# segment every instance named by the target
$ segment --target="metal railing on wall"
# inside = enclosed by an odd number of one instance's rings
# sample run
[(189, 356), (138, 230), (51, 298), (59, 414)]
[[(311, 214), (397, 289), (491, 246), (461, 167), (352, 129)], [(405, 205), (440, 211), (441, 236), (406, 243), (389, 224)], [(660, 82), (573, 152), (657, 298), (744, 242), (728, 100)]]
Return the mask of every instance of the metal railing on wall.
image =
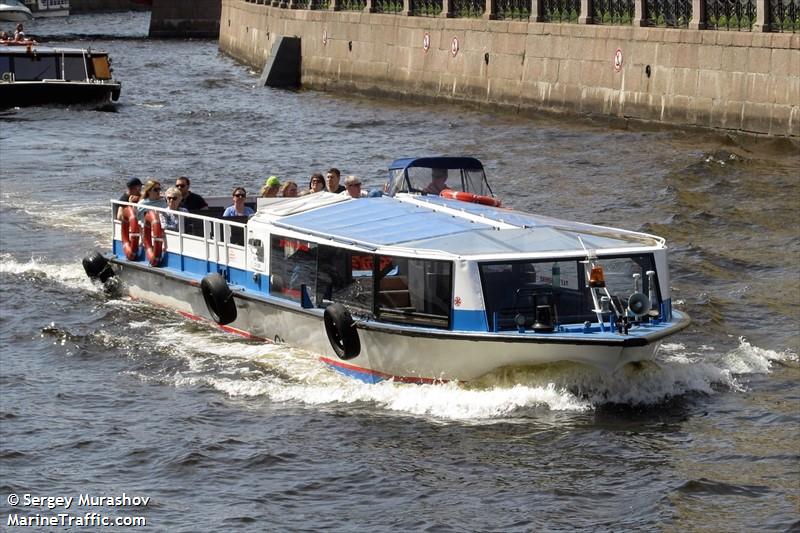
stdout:
[(426, 17), (469, 18), (579, 24), (625, 25), (733, 31), (766, 31), (800, 33), (800, 0), (242, 0), (249, 3), (269, 5), (282, 8), (365, 12)]

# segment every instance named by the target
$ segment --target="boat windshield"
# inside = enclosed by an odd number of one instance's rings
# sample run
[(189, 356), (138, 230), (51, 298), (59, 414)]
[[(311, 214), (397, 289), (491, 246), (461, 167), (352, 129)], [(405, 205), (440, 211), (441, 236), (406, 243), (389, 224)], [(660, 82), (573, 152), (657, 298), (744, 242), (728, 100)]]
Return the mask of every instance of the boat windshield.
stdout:
[(457, 169), (418, 167), (409, 167), (405, 169), (396, 169), (392, 171), (390, 176), (391, 184), (389, 194), (393, 195), (399, 192), (429, 194), (438, 194), (443, 190), (448, 188), (459, 191), (469, 192), (480, 195), (492, 195), (488, 187), (483, 169)]
[[(525, 327), (530, 327), (535, 321), (537, 307), (543, 305), (552, 306), (556, 322), (560, 324), (577, 324), (596, 321), (595, 303), (589, 285), (592, 264), (574, 259), (565, 260), (488, 262), (480, 264), (480, 272), (486, 306), (488, 324), (493, 331), (516, 329), (517, 314), (525, 318)], [(633, 292), (641, 292), (651, 300), (654, 308), (658, 310), (661, 300), (656, 276), (649, 278), (646, 272), (655, 270), (652, 254), (596, 259), (593, 265), (602, 267), (605, 285), (614, 302), (608, 304), (623, 313)], [(603, 288), (599, 298), (606, 293)]]

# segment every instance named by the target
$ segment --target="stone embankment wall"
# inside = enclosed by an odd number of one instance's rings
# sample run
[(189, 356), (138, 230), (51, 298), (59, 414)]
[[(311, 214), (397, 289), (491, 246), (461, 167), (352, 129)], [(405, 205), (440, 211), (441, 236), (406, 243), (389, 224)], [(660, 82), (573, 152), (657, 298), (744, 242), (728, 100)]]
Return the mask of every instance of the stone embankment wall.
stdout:
[(328, 90), (372, 92), (475, 102), (521, 109), (588, 114), (779, 136), (800, 137), (800, 34), (769, 33), (498, 21), (482, 19), (436, 18), (323, 10), (285, 9), (237, 0), (223, 0), (220, 30), (220, 50), (256, 68), (262, 68), (274, 41), (281, 36), (301, 37), (302, 60), (301, 79), (304, 86)]
[(79, 13), (102, 12), (127, 11), (136, 10), (141, 11), (150, 10), (150, 6), (140, 2), (136, 2), (132, 0), (70, 0), (70, 13), (75, 14)]
[(220, 31), (221, 0), (153, 0), (149, 32), (150, 37), (163, 38), (218, 38)]

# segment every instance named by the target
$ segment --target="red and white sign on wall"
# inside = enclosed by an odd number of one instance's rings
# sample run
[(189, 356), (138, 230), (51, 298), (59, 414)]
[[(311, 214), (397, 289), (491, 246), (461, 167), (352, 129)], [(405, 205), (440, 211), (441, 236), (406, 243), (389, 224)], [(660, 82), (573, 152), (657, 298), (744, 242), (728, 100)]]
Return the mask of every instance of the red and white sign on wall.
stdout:
[(327, 45), (328, 39), (327, 31), (325, 28), (322, 33), (322, 43), (324, 46)]
[(459, 42), (457, 37), (454, 37), (452, 41), (451, 48), (451, 52), (454, 57), (458, 54), (459, 48)]
[(429, 33), (425, 32), (423, 39), (423, 48), (425, 52), (427, 52), (430, 46), (430, 37)]
[(614, 67), (615, 71), (619, 72), (622, 68), (623, 64), (623, 54), (621, 49), (617, 48), (614, 55)]

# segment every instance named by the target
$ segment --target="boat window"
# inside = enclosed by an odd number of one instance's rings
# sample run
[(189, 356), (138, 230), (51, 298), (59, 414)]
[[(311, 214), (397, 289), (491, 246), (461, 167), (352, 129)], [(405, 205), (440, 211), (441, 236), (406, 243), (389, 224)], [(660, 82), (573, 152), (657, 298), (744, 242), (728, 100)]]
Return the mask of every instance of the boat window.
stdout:
[(271, 237), (270, 264), (270, 294), (277, 297), (286, 298), (297, 302), (301, 302), (301, 286), (305, 284), (310, 294), (314, 294), (315, 290), (317, 259), (317, 244), (276, 235)]
[(261, 240), (256, 238), (249, 238), (248, 242), (250, 249), (255, 261), (261, 264), (265, 263), (264, 262), (264, 248)]
[(454, 169), (414, 167), (407, 168), (408, 178), (410, 185), (410, 192), (430, 194), (438, 194), (444, 187), (456, 190), (462, 191), (461, 172), (459, 169)]
[(354, 309), (366, 314), (371, 314), (373, 305), (373, 254), (364, 254), (330, 246), (319, 245), (318, 264), (316, 306), (323, 307), (327, 301), (342, 303), (349, 308)]
[(65, 55), (63, 58), (63, 78), (68, 81), (81, 81), (86, 80), (86, 71), (85, 62), (83, 56), (75, 56)]
[(483, 169), (466, 169), (463, 171), (464, 185), (464, 190), (478, 195), (491, 196), (492, 192), (488, 189), (484, 171)]
[(98, 80), (111, 80), (111, 74), (109, 61), (107, 56), (95, 56), (91, 58), (91, 62), (93, 74), (94, 78)]
[(433, 327), (449, 328), (450, 322), (452, 295), (452, 262), (387, 256), (378, 256), (380, 268), (377, 272), (378, 279), (377, 318), (383, 321)]
[(58, 79), (56, 64), (56, 58), (53, 56), (47, 56), (37, 55), (35, 56), (16, 56), (14, 59), (14, 65), (15, 79), (18, 81), (32, 81), (46, 79)]
[[(519, 315), (524, 316), (526, 328), (534, 324), (537, 305), (552, 305), (556, 319), (559, 324), (580, 323), (597, 320), (592, 297), (588, 285), (588, 272), (585, 263), (574, 259), (559, 261), (518, 261), (483, 263), (479, 265), (488, 322), (493, 331), (517, 329), (515, 318)], [(651, 255), (596, 259), (595, 264), (603, 267), (606, 286), (619, 309), (623, 309), (634, 290), (634, 273), (640, 274), (638, 291), (648, 296), (650, 287), (646, 272), (654, 269), (652, 254)], [(657, 283), (654, 277), (654, 298), (661, 302), (657, 292)]]
[(0, 56), (0, 77), (4, 74), (9, 73), (12, 71), (10, 63), (10, 56)]

